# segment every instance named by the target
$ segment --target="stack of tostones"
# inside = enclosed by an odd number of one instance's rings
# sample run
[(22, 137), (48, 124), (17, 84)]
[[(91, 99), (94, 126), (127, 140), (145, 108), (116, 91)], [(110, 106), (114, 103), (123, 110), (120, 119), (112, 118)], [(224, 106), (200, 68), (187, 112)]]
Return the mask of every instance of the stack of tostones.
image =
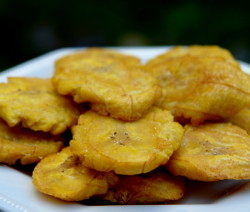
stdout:
[[(227, 50), (214, 46), (191, 46), (189, 47), (176, 47), (142, 65), (138, 58), (105, 49), (92, 48), (65, 56), (56, 61), (54, 76), (50, 79), (26, 78), (9, 78), (9, 82), (0, 84), (0, 157), (0, 162), (12, 165), (20, 161), (21, 164), (37, 163), (32, 175), (34, 186), (42, 193), (67, 201), (79, 201), (91, 198), (96, 201), (103, 200), (120, 204), (134, 204), (165, 203), (171, 200), (179, 200), (184, 194), (184, 185), (192, 180), (207, 181), (250, 179), (250, 76), (242, 71), (239, 64)], [(72, 137), (65, 142), (64, 133), (67, 129), (71, 129)], [(88, 110), (84, 109), (82, 103), (88, 103)]]
[[(178, 149), (183, 135), (183, 128), (179, 123), (175, 122), (170, 112), (156, 107), (152, 107), (160, 93), (158, 83), (156, 79), (143, 71), (143, 67), (137, 58), (102, 49), (90, 49), (84, 52), (80, 52), (64, 57), (56, 62), (55, 74), (52, 80), (58, 92), (63, 95), (72, 96), (77, 103), (90, 102), (90, 110), (80, 115), (77, 124), (72, 129), (72, 139), (69, 147), (58, 153), (45, 158), (37, 165), (33, 173), (33, 182), (37, 189), (42, 192), (64, 200), (83, 200), (93, 196), (122, 204), (158, 202), (180, 199), (184, 191), (183, 184), (179, 179), (164, 173), (153, 171), (167, 162), (174, 151)], [(139, 180), (148, 177), (142, 185), (136, 184), (127, 190), (125, 195), (132, 196), (137, 192), (137, 197), (123, 202), (115, 197), (122, 195), (124, 184), (134, 180), (133, 176), (144, 173), (150, 174), (138, 178)], [(160, 194), (156, 191), (152, 192), (156, 188), (163, 188)], [(153, 184), (148, 189), (144, 189), (145, 185)], [(110, 193), (116, 189), (118, 193)], [(120, 175), (127, 175), (127, 178)]]
[[(249, 157), (250, 153), (250, 136), (242, 129), (229, 123), (202, 123), (208, 121), (229, 120), (248, 130), (248, 118), (243, 119), (249, 111), (243, 110), (240, 114), (239, 111), (249, 106), (250, 98), (249, 76), (241, 71), (239, 64), (228, 51), (215, 46), (192, 46), (188, 48), (180, 47), (174, 48), (167, 53), (153, 59), (144, 66), (144, 70), (152, 74), (155, 80), (142, 73), (143, 68), (137, 58), (123, 55), (108, 50), (98, 49), (91, 49), (64, 57), (56, 62), (55, 74), (53, 78), (53, 83), (60, 94), (73, 96), (77, 103), (90, 102), (90, 110), (80, 115), (77, 124), (72, 129), (72, 138), (69, 148), (42, 160), (36, 168), (33, 174), (34, 185), (42, 192), (66, 200), (82, 200), (92, 196), (120, 204), (136, 204), (165, 202), (169, 200), (176, 200), (182, 197), (184, 193), (184, 185), (182, 180), (170, 174), (182, 176), (189, 179), (204, 181), (213, 181), (227, 179), (250, 179)], [(171, 112), (177, 120), (187, 119), (192, 121), (185, 126), (184, 137), (181, 125), (174, 121)], [(96, 177), (101, 181), (98, 189), (94, 186)], [(171, 173), (156, 169), (161, 166), (167, 168)], [(162, 91), (157, 90), (157, 79)], [(73, 185), (74, 189), (69, 189), (69, 185)]]

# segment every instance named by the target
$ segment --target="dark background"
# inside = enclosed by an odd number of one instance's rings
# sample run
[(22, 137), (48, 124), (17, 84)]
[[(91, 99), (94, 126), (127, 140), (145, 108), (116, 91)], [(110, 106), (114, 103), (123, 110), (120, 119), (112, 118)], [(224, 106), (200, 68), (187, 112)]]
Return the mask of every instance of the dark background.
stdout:
[(179, 45), (202, 44), (214, 44), (229, 49), (234, 55), (238, 59), (250, 62), (250, 1), (245, 0), (229, 1), (222, 0), (212, 1), (193, 0), (185, 1), (163, 1), (157, 0), (145, 1), (128, 0), (124, 1), (106, 0), (102, 1), (92, 0), (87, 1), (81, 0), (72, 0), (68, 1), (60, 0), (45, 0), (41, 1), (31, 0), (0, 0), (0, 47), (1, 51), (0, 62), (0, 71), (55, 49), (63, 47), (94, 46), (142, 46)]

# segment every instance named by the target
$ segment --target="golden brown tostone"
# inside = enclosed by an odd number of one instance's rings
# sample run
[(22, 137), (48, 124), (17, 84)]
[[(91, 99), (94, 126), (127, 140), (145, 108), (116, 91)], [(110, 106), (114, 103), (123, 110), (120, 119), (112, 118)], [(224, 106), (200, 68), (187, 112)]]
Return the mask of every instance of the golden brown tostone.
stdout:
[(127, 122), (100, 115), (92, 111), (88, 111), (80, 116), (78, 123), (73, 129), (73, 138), (70, 143), (70, 146), (73, 153), (79, 156), (83, 164), (88, 167), (100, 171), (113, 171), (118, 174), (129, 175), (144, 173), (148, 172), (166, 163), (169, 158), (172, 154), (179, 146), (183, 133), (183, 129), (181, 125), (173, 121), (173, 118), (169, 111), (166, 111), (158, 108), (152, 107), (149, 112), (149, 113), (139, 120), (132, 122)]
[(162, 96), (156, 103), (156, 105), (162, 108), (171, 110), (175, 117), (179, 118), (183, 117), (191, 120), (192, 124), (199, 124), (207, 120), (219, 120), (226, 119), (237, 113), (244, 108), (250, 106), (250, 76), (242, 71), (238, 65), (232, 62), (233, 58), (222, 50), (221, 56), (215, 55), (211, 52), (211, 48), (205, 48), (197, 53), (196, 54), (192, 53), (192, 47), (182, 50), (186, 53), (176, 54), (176, 49), (171, 50), (164, 55), (157, 57), (146, 64), (146, 70), (159, 80), (160, 85), (162, 89)]
[(91, 102), (91, 108), (100, 114), (107, 115), (124, 120), (136, 120), (142, 117), (148, 110), (161, 93), (156, 79), (144, 72), (143, 68), (138, 58), (121, 54), (110, 50), (102, 49), (97, 48), (75, 53), (64, 57), (58, 60), (55, 65), (55, 73), (53, 77), (53, 82), (57, 90), (60, 94), (73, 96), (76, 103)]
[(35, 132), (31, 130), (19, 127), (18, 126), (14, 127), (9, 127), (4, 121), (0, 120), (0, 162), (5, 163), (11, 165), (15, 164), (18, 160), (23, 165), (37, 162), (48, 155), (59, 151), (64, 146), (62, 137), (57, 136), (53, 136), (49, 134), (42, 132)]
[(69, 98), (61, 96), (56, 92), (49, 79), (48, 79), (17, 77), (13, 78), (8, 78), (8, 83), (0, 83), (0, 117), (6, 121), (10, 127), (21, 125), (26, 128), (29, 128), (35, 131), (40, 131), (49, 132), (55, 135), (62, 133), (68, 128), (75, 124), (80, 113), (75, 103)]
[(189, 125), (185, 126), (185, 133), (180, 147), (173, 155), (166, 165), (169, 170), (175, 175), (185, 176), (190, 179), (202, 181), (214, 181), (228, 179), (250, 179), (250, 135), (248, 135), (246, 131), (230, 123), (212, 123), (210, 124), (204, 124), (196, 127)]
[(98, 195), (106, 193), (108, 188), (118, 182), (118, 178), (115, 174), (111, 173), (103, 173), (87, 168), (81, 164), (76, 155), (73, 155), (69, 147), (67, 147), (57, 154), (53, 154), (45, 158), (40, 162), (38, 163), (33, 172), (32, 179), (33, 177), (33, 183), (39, 191), (52, 196), (68, 201), (78, 201), (90, 198), (91, 196)]

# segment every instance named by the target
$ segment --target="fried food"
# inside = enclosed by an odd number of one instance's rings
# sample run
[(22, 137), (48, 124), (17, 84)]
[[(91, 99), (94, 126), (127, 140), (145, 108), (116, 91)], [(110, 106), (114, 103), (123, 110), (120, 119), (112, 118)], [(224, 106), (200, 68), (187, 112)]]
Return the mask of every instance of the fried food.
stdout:
[(34, 163), (39, 161), (43, 158), (48, 155), (59, 151), (63, 146), (63, 139), (56, 136), (57, 137), (41, 132), (36, 132), (26, 129), (19, 127), (15, 127), (11, 128), (2, 120), (0, 120), (0, 162), (5, 164), (14, 165), (18, 160), (22, 165)]
[(239, 112), (235, 115), (229, 118), (228, 120), (234, 124), (244, 129), (248, 132), (249, 135), (250, 133), (250, 108), (245, 108)]
[[(162, 55), (154, 58), (143, 66), (137, 57), (124, 55), (111, 50), (97, 48), (93, 48), (66, 56), (56, 61), (53, 79), (24, 78), (10, 77), (7, 83), (0, 83), (0, 163), (13, 164), (23, 164), (38, 163), (32, 174), (33, 184), (42, 193), (67, 201), (81, 201), (93, 197), (90, 201), (102, 199), (121, 204), (140, 204), (163, 203), (172, 200), (179, 200), (184, 194), (184, 180), (188, 182), (187, 178), (194, 180), (206, 181), (250, 179), (250, 135), (238, 125), (249, 131), (249, 122), (250, 92), (250, 76), (244, 73), (229, 51), (215, 46), (197, 46), (183, 47), (179, 46)], [(69, 127), (72, 131), (72, 139), (66, 148), (60, 136)], [(185, 129), (173, 119), (187, 123)], [(83, 105), (88, 107), (89, 111), (79, 111)], [(228, 121), (228, 123), (219, 123), (214, 121)], [(205, 122), (212, 119), (212, 123)]]
[(108, 192), (101, 196), (101, 198), (109, 201), (121, 204), (141, 204), (158, 203), (165, 202), (171, 200), (177, 200), (181, 198), (184, 193), (184, 184), (182, 180), (167, 173), (162, 171), (153, 171), (147, 174), (132, 176), (119, 176), (120, 180), (118, 184), (108, 190)]
[(73, 138), (70, 143), (70, 146), (73, 153), (78, 155), (85, 166), (100, 171), (113, 171), (118, 174), (129, 175), (139, 174), (148, 172), (158, 167), (163, 164), (165, 164), (174, 151), (178, 148), (183, 135), (183, 129), (181, 125), (173, 121), (173, 118), (169, 111), (165, 111), (158, 108), (152, 107), (149, 112), (149, 113), (139, 120), (132, 122), (126, 122), (97, 114), (96, 112), (89, 111), (81, 115), (78, 121), (78, 125), (73, 127)]
[(175, 117), (179, 118), (183, 117), (191, 120), (192, 124), (199, 124), (207, 120), (218, 120), (225, 119), (235, 114), (244, 108), (250, 105), (250, 76), (242, 71), (239, 67), (235, 66), (228, 62), (214, 57), (196, 57), (188, 55), (183, 55), (185, 56), (174, 57), (157, 64), (152, 68), (146, 66), (148, 71), (159, 80), (162, 91), (162, 97), (157, 101), (156, 105), (165, 109), (171, 110)]
[(55, 197), (63, 200), (70, 201), (78, 201), (86, 199), (94, 195), (98, 195), (106, 193), (109, 187), (117, 183), (119, 179), (115, 174), (111, 173), (102, 173), (85, 167), (81, 164), (76, 155), (73, 155), (69, 147), (66, 147), (59, 153), (48, 156), (38, 163), (33, 172), (32, 179), (33, 177), (33, 183), (37, 189), (41, 192)]
[(201, 60), (203, 67), (201, 75), (202, 81), (197, 87), (193, 93), (189, 95), (181, 102), (176, 106), (176, 116), (182, 116), (186, 118), (191, 118), (192, 123), (194, 124), (203, 122), (205, 120), (212, 120), (225, 119), (237, 113), (244, 108), (250, 106), (250, 76), (234, 66), (229, 63), (220, 60), (206, 59)]
[(172, 48), (168, 51), (148, 61), (147, 65), (151, 67), (152, 67), (166, 60), (167, 59), (183, 56), (205, 57), (224, 60), (238, 67), (240, 66), (231, 53), (226, 49), (213, 45), (208, 46), (202, 45), (192, 45), (187, 47), (183, 46), (177, 46)]
[(8, 78), (8, 83), (0, 83), (0, 117), (6, 121), (10, 127), (20, 124), (25, 128), (29, 128), (35, 131), (40, 131), (49, 132), (55, 135), (62, 133), (69, 127), (75, 124), (79, 115), (78, 106), (71, 100), (56, 93), (49, 79), (15, 77), (17, 78)]
[(90, 102), (92, 109), (103, 115), (110, 115), (113, 117), (129, 121), (138, 119), (144, 115), (160, 94), (160, 89), (156, 79), (143, 71), (139, 60), (135, 57), (120, 54), (111, 50), (99, 49), (89, 49), (82, 52), (78, 52), (64, 57), (58, 60), (55, 65), (55, 71), (53, 79), (53, 82), (59, 93), (63, 95), (71, 95), (77, 103)]
[(185, 125), (185, 131), (182, 142), (180, 147), (173, 155), (166, 165), (169, 170), (175, 175), (184, 176), (190, 179), (202, 181), (214, 181), (228, 179), (250, 179), (250, 135), (248, 135), (246, 131), (230, 123), (209, 123), (196, 127), (189, 125)]

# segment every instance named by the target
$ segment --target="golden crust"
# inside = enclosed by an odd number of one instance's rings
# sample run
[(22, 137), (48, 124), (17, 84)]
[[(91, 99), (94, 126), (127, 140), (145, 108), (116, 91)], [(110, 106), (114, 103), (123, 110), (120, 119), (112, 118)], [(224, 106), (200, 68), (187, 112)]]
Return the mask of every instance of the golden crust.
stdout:
[(57, 137), (41, 132), (36, 132), (26, 129), (19, 127), (14, 127), (12, 128), (7, 125), (4, 121), (0, 120), (0, 162), (5, 163), (11, 165), (15, 164), (19, 159), (22, 165), (34, 163), (39, 161), (43, 158), (48, 155), (59, 151), (63, 146), (62, 138)]
[[(250, 76), (234, 66), (221, 60), (214, 60), (205, 58), (201, 60), (203, 66), (201, 76), (202, 74), (202, 81), (195, 86), (197, 86), (194, 92), (189, 94), (183, 101), (179, 102), (176, 108), (176, 116), (190, 117), (193, 124), (204, 122), (202, 121), (207, 120), (218, 120), (218, 118), (226, 119), (249, 105), (250, 105)], [(202, 118), (188, 115), (189, 111), (193, 111), (198, 113), (203, 116)]]
[(118, 174), (131, 175), (149, 172), (163, 164), (165, 164), (174, 151), (178, 148), (183, 132), (182, 126), (172, 120), (173, 118), (169, 111), (165, 111), (154, 107), (150, 109), (149, 113), (139, 120), (134, 122), (126, 122), (111, 118), (99, 115), (95, 112), (89, 111), (81, 115), (78, 121), (78, 125), (74, 126), (73, 131), (73, 138), (70, 143), (71, 151), (79, 156), (85, 166), (101, 171), (113, 171)]
[(239, 112), (235, 115), (229, 118), (228, 121), (229, 121), (234, 124), (244, 129), (248, 132), (249, 135), (250, 133), (250, 108), (245, 108)]
[(57, 94), (50, 81), (50, 79), (28, 78), (17, 77), (15, 78), (8, 78), (8, 83), (0, 83), (0, 117), (6, 121), (8, 125), (12, 127), (21, 124), (24, 128), (29, 128), (35, 131), (40, 131), (49, 132), (56, 135), (61, 133), (76, 123), (79, 113), (77, 106), (74, 102), (67, 98)]
[(184, 56), (203, 57), (208, 57), (212, 59), (218, 59), (226, 61), (230, 63), (235, 66), (239, 67), (240, 66), (231, 53), (226, 49), (213, 45), (192, 45), (187, 47), (181, 46), (177, 46), (172, 48), (168, 51), (167, 52), (155, 57), (147, 62), (147, 66), (153, 67), (154, 66), (168, 59), (173, 58)]
[(184, 184), (182, 180), (167, 173), (162, 171), (153, 171), (147, 174), (132, 176), (119, 176), (120, 180), (118, 184), (108, 190), (109, 191), (100, 197), (101, 198), (113, 202), (121, 204), (139, 204), (160, 203), (165, 202), (171, 200), (177, 200), (181, 198), (184, 194)]
[(189, 125), (185, 125), (185, 131), (182, 142), (180, 147), (173, 155), (166, 165), (169, 170), (175, 175), (185, 176), (190, 179), (202, 181), (214, 181), (228, 179), (250, 179), (250, 162), (249, 158), (250, 152), (250, 137), (246, 131), (230, 123), (216, 123), (212, 124), (206, 124), (196, 127)]
[(188, 55), (173, 57), (158, 63), (154, 67), (146, 66), (146, 70), (158, 79), (162, 88), (162, 97), (157, 101), (156, 105), (162, 108), (171, 110), (176, 117), (183, 117), (191, 120), (192, 124), (197, 124), (201, 123), (205, 120), (216, 120), (230, 117), (242, 109), (250, 105), (250, 76), (242, 71), (238, 66), (233, 65), (225, 60), (219, 59), (216, 57), (196, 57)]
[(38, 163), (33, 172), (32, 179), (33, 177), (33, 183), (37, 189), (41, 192), (55, 197), (63, 200), (70, 201), (78, 201), (86, 199), (94, 195), (98, 195), (106, 193), (107, 189), (118, 182), (118, 178), (112, 173), (103, 173), (92, 170), (83, 166), (79, 161), (76, 155), (73, 155), (68, 146), (58, 153), (48, 156)]
[(71, 95), (77, 103), (86, 102), (90, 102), (92, 109), (103, 115), (107, 115), (124, 120), (134, 120), (138, 119), (144, 115), (160, 94), (160, 90), (156, 79), (143, 71), (143, 68), (138, 59), (134, 57), (120, 54), (112, 51), (101, 49), (91, 49), (66, 56), (57, 61), (55, 65), (55, 73), (53, 77), (53, 82), (59, 93), (63, 95)]

